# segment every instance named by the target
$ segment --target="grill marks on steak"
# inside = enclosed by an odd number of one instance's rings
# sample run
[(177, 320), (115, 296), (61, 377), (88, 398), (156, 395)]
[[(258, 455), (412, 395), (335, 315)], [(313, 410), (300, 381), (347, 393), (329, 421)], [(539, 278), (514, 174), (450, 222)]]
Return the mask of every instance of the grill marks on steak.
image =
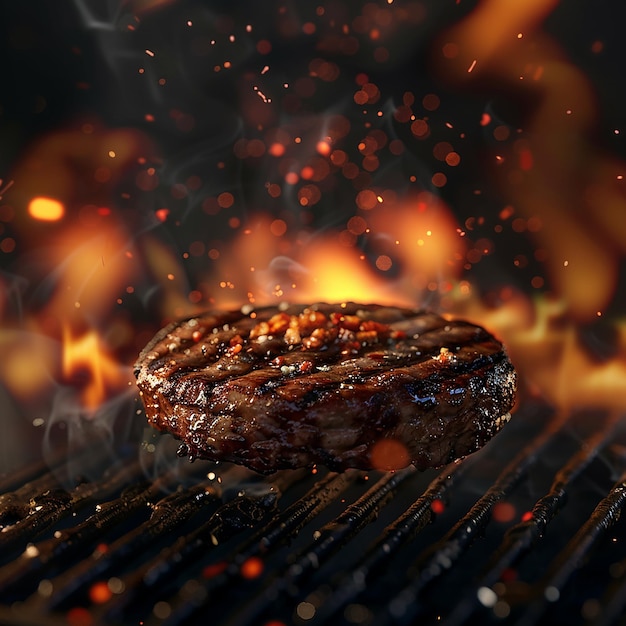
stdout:
[(500, 342), (480, 327), (461, 321), (448, 321), (432, 313), (376, 305), (319, 304), (309, 306), (271, 307), (245, 312), (238, 311), (209, 313), (170, 325), (158, 333), (141, 354), (136, 364), (137, 381), (150, 424), (181, 439), (190, 456), (236, 462), (262, 472), (321, 463), (337, 470), (352, 467), (368, 469), (381, 463), (376, 451), (379, 441), (390, 438), (403, 444), (406, 456), (386, 459), (381, 464), (392, 469), (411, 462), (421, 468), (438, 466), (477, 450), (497, 432), (507, 420), (515, 398), (515, 372)]

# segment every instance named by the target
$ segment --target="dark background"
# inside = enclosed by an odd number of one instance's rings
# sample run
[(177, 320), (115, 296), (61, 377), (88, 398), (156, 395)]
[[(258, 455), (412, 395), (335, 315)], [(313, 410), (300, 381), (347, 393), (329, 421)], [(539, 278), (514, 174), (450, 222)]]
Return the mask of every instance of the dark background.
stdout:
[[(108, 2), (32, 0), (28, 2), (2, 2), (0, 21), (0, 52), (3, 67), (0, 83), (0, 180), (12, 181), (15, 164), (47, 133), (73, 125), (77, 120), (96, 119), (109, 128), (128, 127), (143, 131), (156, 142), (160, 155), (161, 187), (134, 200), (132, 208), (117, 200), (131, 227), (139, 231), (154, 224), (154, 211), (167, 204), (178, 217), (175, 227), (166, 224), (160, 236), (174, 248), (184, 249), (190, 236), (205, 228), (220, 228), (196, 211), (205, 197), (237, 189), (241, 214), (257, 210), (297, 213), (299, 206), (268, 204), (262, 187), (269, 174), (264, 162), (241, 163), (232, 157), (233, 145), (240, 136), (254, 137), (257, 130), (242, 111), (256, 84), (268, 93), (280, 95), (282, 82), (294, 83), (307, 75), (310, 60), (320, 56), (338, 64), (342, 75), (330, 85), (321, 85), (313, 96), (301, 99), (299, 112), (319, 114), (337, 109), (359, 121), (360, 111), (352, 102), (357, 74), (365, 72), (391, 106), (400, 103), (406, 90), (418, 95), (436, 93), (442, 104), (432, 115), (433, 141), (412, 145), (399, 167), (391, 162), (377, 173), (387, 185), (404, 184), (407, 171), (418, 172), (419, 183), (427, 189), (435, 164), (430, 150), (437, 140), (447, 140), (445, 120), (467, 130), (461, 147), (463, 166), (451, 171), (446, 186), (435, 191), (449, 204), (461, 224), (474, 215), (496, 216), (506, 202), (494, 186), (483, 160), (491, 140), (476, 122), (486, 110), (500, 123), (523, 129), (534, 104), (497, 84), (484, 84), (465, 90), (452, 89), (433, 74), (430, 63), (433, 45), (441, 32), (475, 9), (477, 2), (448, 0), (422, 1), (423, 20), (400, 28), (396, 39), (388, 45), (391, 59), (384, 64), (372, 61), (373, 47), (362, 37), (358, 53), (346, 54), (320, 45), (332, 11), (343, 17), (358, 14), (367, 3), (225, 2)], [(541, 28), (558, 42), (571, 62), (591, 79), (599, 104), (594, 138), (600, 148), (620, 157), (626, 155), (625, 132), (613, 132), (622, 128), (626, 98), (623, 62), (626, 53), (622, 26), (626, 11), (621, 1), (560, 2)], [(497, 246), (489, 261), (473, 269), (482, 281), (497, 275), (524, 288), (542, 268), (534, 261), (523, 271), (511, 270), (511, 254), (533, 244), (518, 236)], [(311, 217), (313, 227), (323, 228), (343, 221), (354, 209), (345, 205), (355, 191), (332, 190)], [(170, 187), (192, 174), (212, 169), (218, 161), (227, 165), (195, 194), (178, 203), (167, 195)], [(18, 277), (27, 247), (8, 219), (2, 231), (18, 240), (14, 251), (0, 255), (1, 267)], [(291, 15), (294, 23), (316, 22), (318, 31), (311, 36), (285, 26), (284, 15)], [(277, 96), (271, 105), (276, 127), (292, 113)], [(173, 111), (194, 117), (193, 131), (181, 131)], [(233, 70), (214, 73), (212, 66), (232, 56)], [(409, 144), (406, 125), (386, 129)], [(271, 42), (271, 52), (260, 55), (256, 46), (261, 39)], [(168, 79), (165, 88), (154, 87), (160, 75)], [(238, 33), (235, 44), (227, 43), (228, 32)], [(156, 115), (156, 123), (145, 122), (148, 111)], [(323, 20), (315, 13), (318, 6), (326, 7)], [(193, 20), (193, 33), (183, 25), (187, 19)], [(198, 268), (189, 266), (190, 285)], [(246, 35), (243, 24), (252, 24), (252, 32)], [(147, 48), (156, 52), (154, 59), (144, 54)], [(142, 65), (148, 82), (136, 72)], [(200, 32), (205, 40), (189, 43)], [(593, 42), (602, 42), (601, 50), (593, 50)], [(265, 76), (260, 73), (265, 64), (271, 69)], [(206, 43), (213, 36), (218, 42), (212, 47)]]
[[(129, 20), (130, 8), (124, 1), (91, 3), (104, 8), (101, 25), (85, 23), (74, 2), (63, 0), (52, 3), (45, 0), (30, 0), (26, 2), (2, 2), (0, 8), (0, 52), (2, 60), (2, 80), (0, 86), (0, 124), (2, 143), (0, 170), (5, 178), (22, 150), (40, 133), (56, 127), (77, 115), (95, 111), (112, 125), (136, 123), (139, 103), (132, 102), (134, 95), (116, 90), (115, 72), (104, 58), (115, 55), (114, 47), (123, 37), (124, 19)], [(544, 30), (554, 36), (565, 49), (573, 62), (583, 70), (594, 83), (601, 105), (600, 130), (618, 128), (623, 121), (626, 90), (623, 61), (626, 56), (626, 44), (623, 35), (624, 4), (615, 0), (586, 1), (560, 4), (544, 23)], [(184, 0), (159, 11), (163, 16), (146, 18), (154, 22), (153, 30), (161, 29), (168, 35), (168, 18), (194, 14), (198, 7), (207, 7), (212, 13), (229, 16), (235, 21), (254, 23), (257, 38), (274, 35), (274, 52), (266, 59), (272, 67), (297, 72), (298, 62), (309, 58), (316, 40), (277, 42), (273, 21), (278, 7), (291, 4), (276, 2), (260, 3), (194, 2)], [(382, 79), (399, 93), (418, 84), (428, 84), (430, 78), (424, 68), (429, 46), (442, 27), (456, 22), (475, 7), (477, 2), (448, 0), (438, 1), (423, 2), (428, 9), (427, 21), (407, 47), (403, 62), (391, 69), (381, 68), (376, 79)], [(473, 106), (480, 106), (481, 102), (459, 98), (457, 115), (471, 115)], [(220, 97), (227, 103), (234, 97), (226, 79), (220, 86), (225, 88)], [(602, 54), (594, 54), (590, 48), (596, 39), (604, 43)], [(620, 140), (613, 140), (612, 149), (624, 148)], [(257, 69), (258, 57), (249, 63)], [(601, 133), (607, 140), (610, 133)]]
[[(538, 101), (492, 79), (462, 88), (445, 83), (432, 68), (432, 54), (441, 33), (476, 9), (477, 1), (426, 0), (420, 3), (395, 1), (395, 6), (413, 6), (421, 18), (396, 25), (393, 37), (384, 41), (390, 55), (384, 63), (374, 58), (378, 44), (359, 34), (355, 51), (338, 47), (333, 20), (351, 22), (370, 7), (387, 7), (387, 2), (286, 2), (180, 0), (176, 2), (80, 0), (31, 0), (23, 2), (0, 0), (0, 235), (0, 317), (4, 331), (21, 330), (23, 320), (35, 319), (58, 288), (56, 267), (50, 267), (46, 251), (63, 237), (63, 230), (81, 222), (81, 205), (105, 206), (138, 243), (147, 232), (180, 259), (194, 240), (229, 239), (228, 216), (239, 216), (244, 224), (259, 211), (282, 218), (296, 230), (302, 224), (312, 232), (342, 227), (355, 211), (355, 186), (337, 174), (327, 177), (322, 198), (312, 211), (304, 211), (292, 194), (273, 199), (266, 193), (265, 182), (282, 180), (279, 159), (235, 157), (237, 141), (262, 137), (267, 128), (290, 127), (303, 135), (319, 133), (327, 116), (337, 113), (349, 119), (352, 129), (341, 145), (356, 159), (365, 120), (408, 148), (398, 159), (387, 153), (369, 182), (374, 186), (406, 192), (410, 176), (416, 176), (415, 186), (441, 196), (462, 227), (471, 222), (470, 238), (494, 240), (493, 250), (466, 273), (486, 293), (511, 284), (530, 294), (554, 289), (548, 277), (540, 288), (532, 287), (532, 278), (545, 273), (531, 234), (505, 229), (494, 238), (494, 226), (511, 200), (494, 180), (491, 163), (500, 146), (492, 137), (497, 124), (524, 136)], [(589, 134), (592, 147), (617, 159), (626, 159), (626, 82), (624, 76), (626, 4), (618, 0), (561, 2), (539, 28), (560, 47), (564, 58), (587, 75), (599, 103)], [(98, 186), (91, 181), (98, 159), (69, 145), (41, 164), (37, 175), (22, 166), (50, 138), (77, 131), (86, 124), (101, 128), (101, 138), (119, 127), (139, 132), (151, 145), (140, 145), (135, 156), (145, 152), (149, 160), (139, 168), (155, 167), (160, 181), (156, 188), (136, 189), (136, 164), (113, 185)], [(146, 265), (142, 278), (132, 277), (134, 293), (121, 293), (124, 303), (87, 319), (108, 340), (120, 319), (127, 335), (110, 342), (118, 362), (128, 365), (164, 321), (160, 304), (166, 289)], [(25, 453), (16, 443), (33, 439), (32, 417), (47, 418), (53, 393), (15, 401), (2, 384), (0, 392), (8, 433), (2, 453), (6, 468), (19, 465)], [(75, 173), (74, 201), (62, 223), (42, 224), (28, 218), (23, 198), (42, 193), (39, 174), (60, 166)], [(601, 360), (615, 355), (615, 320), (624, 318), (624, 271), (605, 316), (577, 330), (586, 347)], [(441, 104), (428, 114), (432, 132), (427, 141), (416, 141), (406, 124), (397, 123), (390, 113), (378, 119), (376, 109), (388, 112), (402, 103), (406, 92), (412, 92), (421, 111), (421, 97), (436, 93)], [(447, 169), (447, 185), (435, 189), (430, 177), (443, 166), (433, 155), (434, 145), (448, 140), (461, 155), (462, 166)], [(181, 260), (187, 282), (178, 289), (183, 295), (198, 287), (211, 262), (206, 254)], [(381, 90), (381, 100), (365, 114), (353, 100), (362, 73)], [(317, 81), (310, 91), (310, 63), (319, 58), (335, 63), (340, 72), (333, 81)], [(41, 319), (38, 330), (60, 344), (60, 320)], [(215, 210), (214, 199), (222, 192), (234, 193), (235, 206), (226, 213)], [(203, 184), (180, 197), (171, 192), (197, 175)], [(60, 381), (60, 388), (81, 388), (80, 371), (77, 379)], [(98, 215), (90, 216), (86, 236), (97, 234)], [(315, 152), (305, 145), (293, 158), (305, 161)], [(624, 225), (625, 215), (616, 210), (615, 226)], [(17, 335), (16, 343), (28, 351), (25, 335)], [(314, 35), (302, 32), (307, 22), (316, 25)], [(522, 254), (529, 262), (522, 267), (513, 262)], [(492, 121), (485, 127), (479, 123), (486, 112)], [(255, 87), (273, 100), (264, 104)], [(228, 59), (232, 68), (213, 71)], [(164, 206), (169, 211), (165, 220), (158, 216)], [(358, 243), (369, 255), (367, 239)], [(264, 40), (272, 50), (258, 50)], [(56, 424), (56, 414), (45, 423)]]

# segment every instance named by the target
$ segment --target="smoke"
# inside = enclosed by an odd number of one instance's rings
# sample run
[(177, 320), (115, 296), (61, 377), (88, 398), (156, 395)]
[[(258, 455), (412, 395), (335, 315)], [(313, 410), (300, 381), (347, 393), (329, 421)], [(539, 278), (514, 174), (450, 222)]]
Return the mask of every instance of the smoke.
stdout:
[(137, 419), (137, 399), (134, 390), (130, 389), (125, 393), (116, 395), (101, 403), (95, 410), (89, 411), (85, 407), (76, 388), (67, 386), (62, 386), (57, 389), (52, 401), (52, 409), (50, 415), (46, 418), (42, 449), (43, 458), (48, 462), (60, 483), (66, 486), (72, 486), (83, 480), (97, 481), (106, 470), (128, 456), (136, 455), (135, 447), (141, 435), (142, 422)]
[(4, 385), (0, 383), (0, 405), (3, 411), (2, 425), (3, 429), (3, 436), (0, 441), (0, 474), (8, 474), (24, 465), (26, 460), (32, 459), (34, 455), (29, 443), (31, 438), (27, 434), (25, 424), (15, 403)]

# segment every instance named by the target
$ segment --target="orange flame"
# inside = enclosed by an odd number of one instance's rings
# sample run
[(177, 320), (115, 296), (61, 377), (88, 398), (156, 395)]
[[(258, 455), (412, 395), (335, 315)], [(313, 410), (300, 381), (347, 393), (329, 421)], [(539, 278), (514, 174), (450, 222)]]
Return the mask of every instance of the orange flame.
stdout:
[[(135, 279), (147, 277), (160, 286), (159, 315), (177, 318), (200, 306), (239, 306), (245, 301), (261, 305), (279, 301), (350, 300), (419, 306), (439, 304), (444, 310), (467, 317), (494, 331), (504, 340), (530, 391), (563, 408), (594, 406), (618, 408), (626, 391), (626, 320), (617, 320), (613, 354), (603, 360), (592, 357), (581, 340), (579, 324), (594, 320), (615, 292), (619, 259), (626, 253), (626, 223), (612, 217), (626, 209), (622, 180), (623, 164), (599, 152), (591, 143), (590, 130), (596, 113), (590, 82), (540, 30), (540, 22), (556, 7), (556, 0), (512, 0), (505, 5), (497, 0), (482, 0), (476, 10), (442, 37), (439, 73), (457, 87), (497, 84), (500, 89), (528, 96), (534, 104), (525, 136), (502, 145), (492, 165), (511, 212), (541, 222), (531, 233), (546, 256), (547, 273), (556, 293), (532, 300), (520, 292), (506, 292), (495, 309), (484, 304), (461, 274), (467, 254), (464, 236), (447, 205), (426, 191), (400, 199), (394, 191), (372, 188), (356, 191), (354, 210), (338, 228), (316, 233), (290, 223), (287, 213), (276, 216), (257, 215), (242, 225), (237, 217), (230, 218), (234, 241), (210, 243), (206, 272), (193, 287), (186, 284), (184, 268), (176, 252), (148, 234), (134, 250), (139, 260), (127, 249), (131, 234), (113, 216), (94, 225), (84, 206), (108, 206), (114, 181), (122, 179), (153, 151), (144, 135), (128, 129), (107, 130), (90, 123), (72, 131), (51, 134), (32, 150), (15, 174), (23, 230), (28, 237), (35, 220), (55, 223), (47, 259), (56, 270), (55, 288), (47, 304), (25, 324), (41, 334), (56, 334), (63, 319), (63, 377), (82, 386), (84, 405), (92, 410), (114, 390), (129, 381), (96, 330), (115, 323), (115, 337), (133, 335), (129, 322), (115, 317), (120, 293), (133, 293)], [(288, 186), (303, 183), (296, 196), (300, 207), (312, 208), (319, 202), (323, 182), (337, 168), (350, 165), (338, 141), (347, 135), (349, 124), (340, 118), (312, 140), (292, 141), (277, 130), (266, 151), (272, 159), (280, 159), (295, 145), (311, 144), (315, 157), (278, 170)], [(54, 351), (45, 343), (18, 341), (0, 332), (0, 344), (8, 358), (0, 366), (5, 380), (23, 395), (36, 392), (49, 380), (45, 373), (29, 371), (30, 354), (23, 346), (38, 345), (50, 370)], [(235, 144), (234, 151), (259, 159), (266, 148), (257, 140)], [(147, 192), (158, 183), (153, 167), (136, 175), (136, 188)], [(170, 0), (136, 0), (133, 4), (142, 13), (170, 4)], [(402, 450), (380, 448), (380, 466), (391, 467)], [(229, 210), (238, 199), (225, 190), (215, 198), (219, 210)], [(379, 98), (378, 88), (365, 82), (356, 99)], [(358, 151), (368, 159), (378, 148), (364, 140)], [(429, 129), (425, 120), (416, 119), (414, 135), (419, 138)], [(453, 167), (459, 163), (457, 152), (446, 152), (444, 162)], [(267, 188), (272, 199), (284, 193), (277, 182)], [(171, 210), (163, 207), (155, 213), (165, 223)], [(487, 130), (492, 120), (486, 115), (481, 123)], [(78, 220), (61, 219), (76, 211)]]
[[(108, 209), (108, 203), (118, 196), (116, 186), (153, 157), (154, 149), (145, 135), (132, 129), (106, 129), (96, 122), (84, 121), (71, 128), (55, 131), (41, 137), (16, 165), (12, 181), (1, 190), (14, 213), (13, 225), (20, 238), (21, 250), (36, 249), (37, 261), (32, 277), (26, 271), (28, 280), (40, 287), (33, 310), (22, 311), (19, 304), (20, 290), (16, 287), (12, 303), (0, 298), (0, 313), (10, 315), (16, 309), (20, 331), (16, 333), (8, 319), (0, 333), (0, 340), (5, 356), (0, 371), (11, 392), (26, 403), (56, 391), (55, 381), (65, 377), (84, 386), (83, 399), (87, 408), (93, 409), (106, 392), (120, 386), (124, 377), (123, 368), (96, 338), (97, 329), (107, 328), (108, 335), (114, 339), (116, 348), (128, 343), (134, 332), (126, 317), (114, 314), (122, 295), (132, 293), (139, 268), (129, 248), (131, 241), (121, 216)], [(82, 339), (74, 339), (86, 328), (91, 329)]]
[(52, 340), (36, 333), (25, 331), (0, 331), (0, 348), (4, 357), (0, 363), (0, 376), (11, 392), (23, 402), (27, 402), (37, 397), (50, 386), (52, 377), (51, 373), (55, 371), (58, 360), (58, 345)]
[(526, 296), (518, 292), (510, 292), (497, 308), (489, 308), (472, 293), (456, 299), (455, 304), (456, 313), (480, 321), (504, 341), (514, 363), (523, 376), (522, 380), (526, 391), (542, 398), (551, 405), (566, 411), (576, 408), (598, 408), (623, 410), (626, 391), (626, 318), (615, 322), (616, 333), (610, 348), (610, 354), (594, 357), (581, 338), (580, 330), (567, 315), (567, 309), (562, 301), (542, 297), (532, 301)]
[(567, 59), (563, 50), (539, 28), (541, 21), (559, 4), (553, 0), (520, 0), (504, 3), (493, 0), (484, 0), (463, 20), (443, 35), (437, 65), (440, 75), (458, 87), (473, 86), (489, 92), (491, 86), (497, 86), (497, 94), (507, 93), (513, 102), (526, 102), (529, 116), (524, 137), (498, 149), (498, 154), (490, 165), (506, 196), (528, 218), (541, 217), (541, 227), (533, 234), (539, 248), (548, 251), (545, 261), (546, 275), (555, 291), (564, 300), (568, 316), (587, 323), (608, 305), (615, 293), (619, 261), (626, 251), (626, 228), (616, 216), (626, 210), (626, 195), (622, 182), (625, 163), (606, 155), (593, 144), (593, 128), (597, 115), (597, 106), (589, 79)]
[(57, 221), (63, 218), (65, 214), (65, 207), (61, 202), (52, 198), (44, 197), (35, 197), (28, 203), (28, 213), (35, 219), (43, 221)]
[(90, 410), (94, 410), (109, 397), (113, 390), (119, 391), (121, 387), (129, 382), (125, 376), (119, 362), (109, 353), (97, 332), (92, 329), (79, 338), (75, 338), (69, 328), (65, 327), (63, 340), (62, 371), (65, 378), (72, 381), (79, 379), (83, 386), (81, 399), (84, 407)]
[[(454, 280), (459, 276), (465, 248), (462, 234), (450, 211), (440, 200), (428, 193), (422, 193), (410, 198), (376, 202), (375, 207), (359, 212), (357, 227), (350, 218), (345, 230), (336, 229), (304, 236), (300, 233), (295, 235), (282, 228), (278, 231), (270, 217), (260, 217), (243, 230), (230, 247), (221, 253), (212, 276), (218, 278), (222, 292), (215, 299), (223, 305), (237, 304), (246, 299), (258, 305), (284, 300), (308, 301), (323, 300), (334, 302), (347, 300), (415, 305), (436, 294), (440, 296), (450, 291)], [(358, 236), (366, 237), (367, 254), (360, 248)]]

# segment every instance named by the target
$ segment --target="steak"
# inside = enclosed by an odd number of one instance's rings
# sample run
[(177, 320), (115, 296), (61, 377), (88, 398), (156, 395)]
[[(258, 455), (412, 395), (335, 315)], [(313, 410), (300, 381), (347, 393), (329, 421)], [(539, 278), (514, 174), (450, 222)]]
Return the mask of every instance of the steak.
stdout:
[(516, 373), (502, 344), (483, 328), (461, 320), (449, 320), (431, 312), (377, 305), (319, 303), (204, 313), (164, 327), (141, 352), (134, 368), (149, 424), (181, 440), (180, 455), (238, 463), (260, 472), (322, 464), (331, 469), (398, 469), (413, 463), (419, 469), (440, 466), (480, 449), (508, 420), (515, 401)]

